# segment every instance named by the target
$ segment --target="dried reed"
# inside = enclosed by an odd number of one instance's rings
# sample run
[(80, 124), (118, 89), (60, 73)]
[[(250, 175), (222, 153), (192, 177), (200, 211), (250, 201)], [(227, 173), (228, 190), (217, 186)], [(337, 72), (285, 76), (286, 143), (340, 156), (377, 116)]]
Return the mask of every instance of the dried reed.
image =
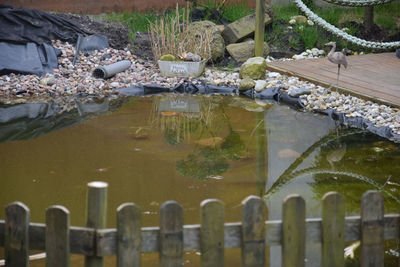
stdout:
[(171, 18), (167, 17), (162, 18), (150, 24), (151, 43), (153, 54), (155, 61), (159, 60), (162, 55), (171, 54), (175, 56), (179, 56), (184, 52), (191, 52), (198, 55), (205, 60), (209, 60), (211, 57), (211, 49), (210, 44), (213, 38), (211, 30), (197, 31), (190, 30), (189, 23), (189, 10), (188, 6), (183, 9), (182, 15), (180, 15), (178, 5), (177, 3), (176, 8), (175, 16)]

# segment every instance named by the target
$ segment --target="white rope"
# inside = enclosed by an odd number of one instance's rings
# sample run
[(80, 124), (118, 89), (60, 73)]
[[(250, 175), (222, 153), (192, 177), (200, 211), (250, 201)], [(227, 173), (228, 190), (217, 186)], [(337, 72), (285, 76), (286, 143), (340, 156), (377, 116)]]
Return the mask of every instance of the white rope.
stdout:
[(328, 31), (339, 37), (344, 39), (347, 41), (363, 47), (375, 49), (388, 50), (396, 48), (400, 48), (400, 41), (394, 42), (376, 42), (368, 41), (358, 38), (347, 33), (341, 30), (330, 24), (311, 11), (301, 0), (294, 0), (295, 4), (299, 7), (301, 11), (305, 13), (308, 18)]
[(372, 6), (379, 5), (391, 2), (394, 0), (323, 0), (326, 2), (338, 5), (345, 6), (358, 7), (362, 6), (363, 7), (368, 6)]

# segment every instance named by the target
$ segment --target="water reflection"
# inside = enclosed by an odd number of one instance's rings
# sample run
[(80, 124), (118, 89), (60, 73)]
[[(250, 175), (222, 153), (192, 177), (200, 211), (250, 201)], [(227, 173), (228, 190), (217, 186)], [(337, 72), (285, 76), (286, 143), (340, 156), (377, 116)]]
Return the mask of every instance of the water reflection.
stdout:
[[(219, 198), (225, 203), (226, 222), (241, 220), (241, 202), (247, 195), (257, 195), (263, 197), (268, 207), (268, 220), (281, 219), (282, 200), (289, 194), (298, 193), (306, 200), (307, 217), (319, 217), (321, 213), (320, 199), (326, 192), (337, 191), (346, 196), (346, 215), (359, 214), (360, 197), (368, 189), (378, 189), (384, 193), (386, 213), (399, 212), (400, 186), (400, 166), (396, 163), (400, 158), (400, 146), (363, 131), (341, 128), (327, 117), (296, 111), (284, 106), (241, 98), (170, 95), (147, 98), (133, 98), (114, 111), (77, 123), (79, 115), (90, 114), (93, 108), (103, 110), (109, 104), (103, 103), (93, 106), (79, 106), (69, 124), (65, 124), (56, 131), (50, 127), (39, 135), (32, 135), (36, 127), (30, 127), (20, 131), (17, 138), (0, 143), (0, 158), (1, 178), (5, 189), (0, 196), (0, 207), (16, 200), (21, 200), (31, 208), (32, 221), (44, 222), (44, 209), (53, 204), (65, 205), (71, 212), (71, 225), (84, 225), (85, 183), (94, 180), (103, 180), (110, 184), (109, 198), (108, 227), (115, 227), (115, 208), (124, 202), (135, 202), (143, 208), (143, 226), (153, 226), (158, 224), (158, 211), (161, 203), (174, 198), (184, 206), (185, 224), (199, 223), (199, 204), (205, 198)], [(319, 251), (321, 247), (310, 245), (307, 251), (308, 266), (319, 266), (319, 256), (312, 255), (312, 251)], [(272, 247), (268, 259), (270, 266), (280, 266), (280, 247)], [(9, 125), (1, 125), (0, 136), (6, 136), (5, 131)], [(239, 256), (235, 254), (237, 258), (230, 266), (240, 265)], [(199, 260), (197, 256), (189, 255), (191, 263)], [(0, 208), (0, 218), (4, 218), (4, 210)], [(41, 125), (46, 125), (44, 117)]]

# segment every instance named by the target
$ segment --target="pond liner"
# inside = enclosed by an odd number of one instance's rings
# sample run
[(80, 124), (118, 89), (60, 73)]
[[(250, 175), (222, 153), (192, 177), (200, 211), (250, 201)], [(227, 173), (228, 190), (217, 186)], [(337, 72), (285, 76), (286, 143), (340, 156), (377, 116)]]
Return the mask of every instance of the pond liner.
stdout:
[(4, 5), (0, 5), (0, 41), (22, 44), (32, 42), (39, 45), (43, 43), (51, 43), (51, 40), (60, 40), (75, 44), (79, 34), (85, 35), (89, 35), (90, 33), (84, 30), (83, 26), (75, 22), (47, 12), (26, 8), (16, 8)]
[(346, 113), (340, 113), (336, 112), (332, 109), (325, 110), (316, 110), (317, 113), (323, 114), (328, 116), (333, 119), (338, 121), (341, 124), (360, 129), (369, 131), (370, 132), (394, 142), (400, 142), (400, 135), (394, 133), (390, 127), (386, 126), (377, 127), (372, 123), (365, 119), (360, 117), (346, 117)]
[(0, 75), (6, 75), (11, 73), (20, 74), (33, 74), (41, 77), (47, 73), (53, 73), (53, 70), (58, 68), (58, 58), (61, 54), (61, 51), (45, 43), (38, 45), (32, 42), (24, 44), (17, 44), (4, 42), (0, 42)]

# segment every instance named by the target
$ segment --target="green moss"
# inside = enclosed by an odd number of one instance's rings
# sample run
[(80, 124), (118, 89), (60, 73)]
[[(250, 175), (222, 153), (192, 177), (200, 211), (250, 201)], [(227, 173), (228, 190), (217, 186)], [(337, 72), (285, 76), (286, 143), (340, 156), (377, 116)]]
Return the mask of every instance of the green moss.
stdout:
[(176, 60), (175, 56), (174, 56), (170, 54), (164, 54), (166, 55), (162, 55), (160, 59), (160, 61), (176, 61)]

